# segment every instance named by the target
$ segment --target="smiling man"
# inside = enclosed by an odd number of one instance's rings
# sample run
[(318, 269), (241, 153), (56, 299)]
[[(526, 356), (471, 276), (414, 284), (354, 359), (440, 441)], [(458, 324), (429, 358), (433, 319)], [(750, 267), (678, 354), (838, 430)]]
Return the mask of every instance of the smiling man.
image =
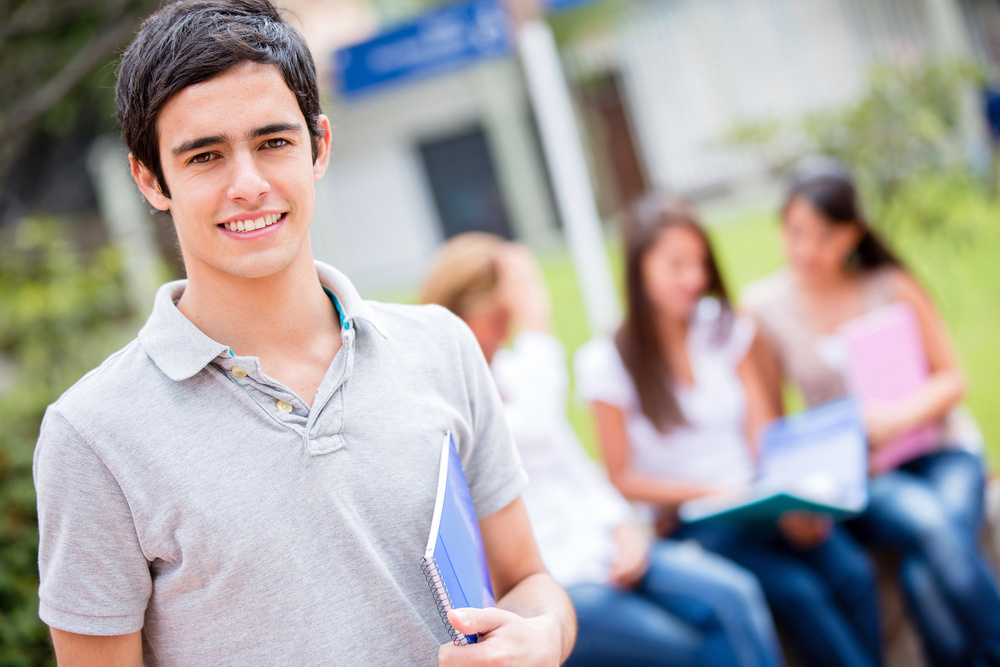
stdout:
[[(525, 480), (485, 363), (469, 330), (440, 308), (379, 304), (362, 300), (345, 276), (313, 259), (308, 235), (314, 212), (314, 183), (324, 174), (330, 151), (330, 124), (319, 108), (314, 65), (302, 39), (266, 0), (198, 0), (171, 4), (150, 17), (122, 58), (117, 91), (118, 111), (136, 184), (152, 206), (170, 214), (176, 228), (188, 279), (163, 285), (139, 337), (69, 389), (46, 413), (34, 458), (40, 530), (40, 616), (50, 625), (59, 665), (557, 665), (570, 651), (575, 628), (569, 601), (541, 564), (519, 495)], [(454, 431), (478, 513), (499, 608), (450, 613), (460, 631), (480, 633), (480, 644), (458, 648), (450, 643), (419, 565), (434, 506), (441, 437)]]

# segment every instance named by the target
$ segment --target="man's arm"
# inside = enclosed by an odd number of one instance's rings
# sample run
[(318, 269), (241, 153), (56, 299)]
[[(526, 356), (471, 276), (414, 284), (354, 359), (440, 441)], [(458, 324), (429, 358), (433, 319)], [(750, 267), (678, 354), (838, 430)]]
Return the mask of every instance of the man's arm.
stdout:
[(52, 639), (59, 667), (142, 667), (142, 644), (140, 631), (125, 635), (111, 636), (94, 636), (71, 633), (51, 628)]
[(563, 589), (548, 574), (537, 548), (522, 499), (518, 498), (506, 507), (480, 520), (481, 531), (497, 602), (497, 609), (463, 609), (449, 611), (449, 620), (455, 628), (466, 634), (479, 634), (479, 643), (466, 646), (443, 645), (439, 652), (439, 663), (442, 667), (488, 665), (494, 666), (547, 667), (561, 664), (570, 654), (576, 636), (576, 621), (571, 602)]

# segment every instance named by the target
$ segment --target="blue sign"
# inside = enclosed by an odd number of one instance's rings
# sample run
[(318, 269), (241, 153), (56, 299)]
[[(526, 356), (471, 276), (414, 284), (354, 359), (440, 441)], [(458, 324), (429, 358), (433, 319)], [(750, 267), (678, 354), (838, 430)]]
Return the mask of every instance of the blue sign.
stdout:
[(381, 34), (368, 41), (338, 50), (334, 55), (335, 81), (337, 91), (341, 96), (352, 97), (382, 87), (461, 67), (485, 59), (507, 55), (511, 49), (507, 16), (499, 0), (473, 0), (465, 3), (449, 4)]

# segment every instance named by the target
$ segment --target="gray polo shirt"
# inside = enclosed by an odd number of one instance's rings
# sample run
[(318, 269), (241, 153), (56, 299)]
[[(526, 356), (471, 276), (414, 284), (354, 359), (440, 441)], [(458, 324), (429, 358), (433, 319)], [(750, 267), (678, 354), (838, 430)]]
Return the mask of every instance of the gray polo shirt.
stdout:
[(135, 340), (82, 379), (47, 410), (33, 461), (40, 528), (40, 617), (51, 626), (71, 632), (98, 635), (125, 634), (142, 628), (146, 665), (436, 665), (438, 645), (449, 641), (420, 568), (434, 504), (441, 436), (453, 430), (479, 515), (486, 516), (513, 502), (526, 482), (488, 369), (473, 336), (461, 321), (439, 307), (391, 305), (363, 301), (343, 274), (317, 262), (321, 282), (337, 296), (343, 344), (327, 372), (311, 408), (288, 389), (263, 373), (256, 357), (233, 356), (227, 345), (204, 336), (174, 305), (186, 287), (183, 280), (160, 287), (151, 316)]

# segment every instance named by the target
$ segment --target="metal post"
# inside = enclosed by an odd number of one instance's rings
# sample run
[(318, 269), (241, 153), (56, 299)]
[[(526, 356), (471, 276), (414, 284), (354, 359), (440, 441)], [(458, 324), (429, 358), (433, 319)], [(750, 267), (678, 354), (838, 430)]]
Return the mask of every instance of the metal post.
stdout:
[(548, 25), (542, 19), (535, 18), (519, 23), (516, 36), (518, 53), (525, 73), (530, 97), (537, 121), (558, 207), (563, 223), (573, 262), (581, 288), (591, 333), (599, 335), (610, 333), (620, 322), (620, 310), (608, 260), (599, 216), (568, 88), (562, 70), (553, 35)]

